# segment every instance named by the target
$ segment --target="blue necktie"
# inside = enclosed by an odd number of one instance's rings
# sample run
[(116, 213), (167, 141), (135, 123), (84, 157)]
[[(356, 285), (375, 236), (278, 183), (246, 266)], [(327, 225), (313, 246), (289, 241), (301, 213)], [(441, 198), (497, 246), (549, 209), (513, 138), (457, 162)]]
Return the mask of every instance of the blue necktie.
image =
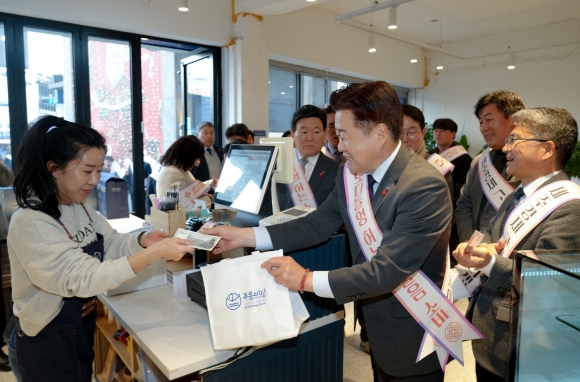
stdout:
[(370, 201), (372, 202), (374, 194), (374, 185), (376, 182), (376, 181), (372, 175), (373, 174), (367, 174), (368, 189)]
[(510, 214), (518, 205), (521, 200), (525, 195), (524, 190), (523, 192), (523, 187), (518, 187), (515, 192), (514, 196), (506, 212), (503, 223), (502, 224), (502, 232), (504, 231), (504, 227), (507, 219)]
[(210, 155), (212, 155), (212, 152), (210, 148), (206, 148), (207, 153)]

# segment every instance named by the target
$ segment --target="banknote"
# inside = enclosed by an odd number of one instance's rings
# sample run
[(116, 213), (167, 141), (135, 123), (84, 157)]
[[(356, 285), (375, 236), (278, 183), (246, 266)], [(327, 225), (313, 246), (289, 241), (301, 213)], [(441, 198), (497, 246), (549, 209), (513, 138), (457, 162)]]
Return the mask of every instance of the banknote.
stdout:
[(213, 249), (217, 244), (221, 238), (217, 236), (206, 235), (201, 233), (190, 231), (183, 229), (179, 228), (173, 237), (189, 240), (194, 242), (191, 247), (208, 251)]
[(470, 253), (474, 247), (477, 247), (481, 242), (484, 236), (484, 234), (476, 230), (475, 230), (470, 239), (465, 250), (466, 253)]

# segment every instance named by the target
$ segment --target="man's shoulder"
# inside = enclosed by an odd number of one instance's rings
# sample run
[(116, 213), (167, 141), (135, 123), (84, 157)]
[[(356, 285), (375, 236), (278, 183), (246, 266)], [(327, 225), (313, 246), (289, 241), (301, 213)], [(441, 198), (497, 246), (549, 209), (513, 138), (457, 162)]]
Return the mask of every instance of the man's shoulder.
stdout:
[(320, 162), (320, 164), (333, 169), (338, 169), (340, 163), (333, 159), (328, 157), (327, 156), (323, 154), (319, 154), (318, 162)]

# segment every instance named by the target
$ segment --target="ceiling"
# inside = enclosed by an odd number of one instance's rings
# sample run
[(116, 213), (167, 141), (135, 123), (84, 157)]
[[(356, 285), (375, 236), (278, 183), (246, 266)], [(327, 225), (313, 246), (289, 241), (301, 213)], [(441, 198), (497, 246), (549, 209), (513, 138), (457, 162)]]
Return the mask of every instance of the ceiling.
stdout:
[[(578, 20), (578, 28), (568, 29), (567, 35), (558, 34), (552, 38), (553, 42), (572, 40), (580, 42), (580, 0), (414, 0), (397, 6), (398, 28), (394, 31), (388, 29), (389, 8), (374, 12), (372, 18), (373, 29), (380, 33), (435, 46), (443, 46), (448, 43), (468, 41), (486, 36), (505, 35), (523, 30), (541, 29), (564, 22)], [(337, 16), (371, 6), (374, 2), (370, 0), (318, 0), (314, 2), (303, 0), (237, 0), (236, 11), (241, 7), (241, 11), (258, 13), (265, 16), (272, 15), (279, 15), (310, 6), (319, 7), (333, 13)], [(355, 24), (368, 28), (371, 24), (371, 15), (367, 14), (349, 20), (350, 25)], [(377, 4), (390, 3), (395, 0), (380, 0)]]

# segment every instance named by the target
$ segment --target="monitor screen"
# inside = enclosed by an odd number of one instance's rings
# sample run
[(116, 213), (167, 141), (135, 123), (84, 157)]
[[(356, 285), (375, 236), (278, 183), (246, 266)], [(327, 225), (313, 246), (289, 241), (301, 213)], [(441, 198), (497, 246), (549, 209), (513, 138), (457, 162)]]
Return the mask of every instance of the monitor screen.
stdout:
[(258, 214), (262, 202), (272, 173), (278, 149), (274, 146), (236, 145), (232, 145), (229, 151), (223, 167), (214, 197), (214, 202), (236, 209), (248, 212), (254, 214)]

